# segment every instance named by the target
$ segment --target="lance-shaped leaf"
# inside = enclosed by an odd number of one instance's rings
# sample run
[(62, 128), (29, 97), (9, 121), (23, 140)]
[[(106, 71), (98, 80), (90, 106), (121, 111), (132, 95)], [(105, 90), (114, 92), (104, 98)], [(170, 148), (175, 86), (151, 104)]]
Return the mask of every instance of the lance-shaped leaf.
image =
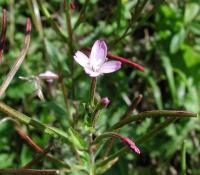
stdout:
[(87, 143), (81, 136), (77, 131), (72, 128), (69, 128), (68, 133), (70, 141), (72, 142), (75, 147), (77, 147), (77, 149), (86, 149), (87, 147)]

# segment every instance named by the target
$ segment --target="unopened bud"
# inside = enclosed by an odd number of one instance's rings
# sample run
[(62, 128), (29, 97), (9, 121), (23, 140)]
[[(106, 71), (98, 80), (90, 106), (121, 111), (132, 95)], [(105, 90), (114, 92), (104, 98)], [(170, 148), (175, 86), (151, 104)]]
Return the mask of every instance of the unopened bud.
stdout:
[(103, 107), (107, 107), (109, 105), (110, 101), (108, 97), (103, 97), (100, 102), (100, 103)]
[(72, 1), (70, 4), (70, 8), (72, 11), (75, 10), (76, 7), (74, 2)]

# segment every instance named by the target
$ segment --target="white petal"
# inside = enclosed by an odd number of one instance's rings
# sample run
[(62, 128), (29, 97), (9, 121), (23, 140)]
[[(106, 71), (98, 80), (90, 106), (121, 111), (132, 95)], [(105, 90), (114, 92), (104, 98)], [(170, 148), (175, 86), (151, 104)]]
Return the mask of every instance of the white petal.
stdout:
[(110, 73), (116, 71), (121, 68), (121, 62), (119, 61), (107, 61), (109, 62), (105, 62), (101, 67), (99, 71), (102, 73)]
[(106, 57), (107, 53), (107, 47), (105, 42), (101, 40), (97, 40), (94, 44), (91, 51), (90, 58), (90, 64), (94, 69), (98, 69), (107, 59)]
[(87, 66), (89, 62), (89, 58), (82, 52), (81, 51), (77, 51), (74, 56), (75, 61), (81, 65), (82, 67), (86, 67)]
[(46, 72), (42, 73), (39, 74), (39, 77), (56, 77), (54, 78), (58, 77), (58, 75), (48, 70)]
[(60, 77), (56, 74), (50, 71), (45, 71), (47, 72), (41, 73), (39, 74), (38, 77), (43, 80), (48, 80), (46, 81), (52, 82), (54, 80), (59, 78)]
[(95, 72), (89, 67), (85, 67), (84, 69), (87, 74), (90, 74), (88, 75), (92, 77), (96, 77), (102, 74), (99, 72)]

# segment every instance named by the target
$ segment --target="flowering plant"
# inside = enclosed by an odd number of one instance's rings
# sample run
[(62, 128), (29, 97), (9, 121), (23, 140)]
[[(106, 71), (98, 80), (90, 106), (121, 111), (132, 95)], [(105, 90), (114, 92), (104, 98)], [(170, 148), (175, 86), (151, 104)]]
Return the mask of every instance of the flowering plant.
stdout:
[[(98, 175), (103, 174), (116, 164), (121, 157), (126, 158), (127, 151), (132, 159), (141, 159), (149, 146), (146, 141), (156, 135), (162, 130), (179, 119), (186, 117), (197, 117), (197, 113), (175, 110), (154, 110), (139, 112), (138, 106), (142, 100), (142, 94), (134, 95), (133, 101), (129, 99), (129, 94), (122, 89), (129, 83), (135, 82), (130, 78), (129, 69), (138, 76), (146, 76), (148, 71), (142, 66), (130, 59), (108, 53), (107, 43), (110, 51), (114, 51), (112, 47), (118, 47), (117, 44), (124, 40), (127, 35), (131, 35), (129, 31), (135, 29), (135, 23), (139, 17), (143, 10), (147, 1), (140, 1), (134, 6), (136, 10), (135, 13), (131, 13), (127, 29), (111, 42), (107, 39), (105, 34), (101, 36), (105, 40), (99, 40), (93, 41), (97, 34), (90, 36), (89, 43), (87, 38), (81, 43), (80, 33), (85, 30), (77, 31), (83, 23), (85, 14), (89, 1), (87, 0), (78, 14), (76, 14), (79, 7), (75, 1), (64, 1), (62, 8), (65, 9), (66, 22), (63, 22), (62, 17), (51, 15), (47, 8), (48, 6), (45, 2), (37, 0), (27, 1), (32, 19), (27, 18), (24, 45), (19, 55), (14, 63), (9, 62), (6, 56), (3, 60), (3, 53), (7, 41), (6, 36), (7, 21), (6, 10), (3, 10), (2, 21), (2, 30), (0, 40), (0, 66), (9, 64), (3, 72), (9, 72), (3, 78), (0, 88), (0, 110), (3, 117), (0, 124), (9, 121), (13, 124), (12, 133), (19, 135), (20, 139), (15, 139), (11, 142), (9, 139), (14, 137), (8, 137), (9, 143), (7, 147), (13, 149), (13, 142), (16, 153), (16, 157), (10, 166), (19, 168), (13, 168), (1, 167), (0, 174), (7, 174), (11, 173), (18, 174), (79, 174)], [(29, 92), (22, 97), (14, 91), (15, 99), (8, 90), (16, 85), (11, 83), (14, 78), (18, 84), (23, 84), (22, 80), (27, 80), (28, 88), (23, 88)], [(152, 119), (161, 117), (166, 119), (152, 127), (146, 127), (148, 132), (139, 132), (136, 128), (140, 128), (143, 123), (140, 123), (148, 118)], [(41, 42), (40, 44), (37, 39), (30, 43), (30, 37), (36, 33), (31, 34), (32, 24), (31, 20), (34, 22), (34, 26), (38, 31)], [(24, 159), (27, 149), (23, 147), (26, 143), (34, 152), (34, 156), (29, 156), (28, 159)], [(18, 71), (25, 59), (28, 56), (27, 63), (32, 59), (34, 64), (25, 66), (25, 71)], [(130, 44), (123, 42), (123, 51), (130, 50)], [(46, 32), (45, 28), (48, 24), (42, 25), (44, 21), (53, 26)], [(53, 37), (56, 37), (56, 42), (60, 43), (62, 40), (62, 45), (51, 42)], [(42, 54), (42, 61), (38, 61), (38, 55)], [(85, 46), (94, 43), (91, 49)], [(20, 81), (16, 75), (17, 71), (20, 75)], [(135, 124), (134, 130), (128, 126)], [(33, 84), (29, 82), (33, 82), (34, 90), (29, 87)], [(20, 86), (18, 92), (24, 91)], [(62, 28), (62, 24), (66, 24), (66, 28)], [(149, 108), (148, 102), (144, 109)], [(78, 63), (84, 69), (79, 69)], [(35, 92), (36, 96), (32, 96), (32, 92)], [(13, 46), (15, 42), (11, 43), (9, 46)], [(120, 104), (122, 98), (125, 102)], [(119, 6), (124, 2), (119, 1)], [(160, 0), (155, 6), (159, 6)], [(44, 15), (40, 19), (40, 13)], [(133, 52), (129, 52), (132, 58)], [(119, 84), (122, 78), (123, 83)], [(91, 82), (89, 87), (88, 79)], [(88, 33), (84, 33), (84, 38)], [(87, 74), (82, 74), (83, 70)], [(156, 147), (161, 147), (157, 143)], [(4, 134), (4, 138), (8, 135)], [(74, 17), (76, 20), (74, 24)]]

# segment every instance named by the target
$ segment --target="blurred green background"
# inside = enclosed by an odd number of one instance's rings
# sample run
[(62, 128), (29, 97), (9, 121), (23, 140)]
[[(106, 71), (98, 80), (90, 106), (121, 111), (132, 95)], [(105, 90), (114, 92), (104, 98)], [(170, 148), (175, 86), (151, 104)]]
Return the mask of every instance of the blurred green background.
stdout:
[[(149, 0), (134, 24), (129, 28), (127, 36), (118, 42), (129, 24), (137, 2), (136, 0), (89, 0), (80, 24), (74, 31), (74, 43), (75, 50), (79, 50), (83, 47), (91, 47), (96, 39), (105, 39), (110, 53), (130, 59), (139, 63), (145, 67), (145, 72), (140, 72), (127, 65), (123, 65), (122, 69), (118, 72), (100, 77), (97, 86), (97, 91), (100, 96), (109, 96), (111, 103), (108, 108), (104, 110), (99, 121), (100, 131), (116, 123), (136, 95), (142, 94), (143, 98), (137, 109), (138, 112), (155, 109), (177, 109), (200, 113), (200, 9), (200, 0), (166, 0), (154, 10), (158, 2), (154, 0)], [(74, 83), (70, 78), (69, 64), (72, 57), (65, 39), (56, 32), (52, 26), (52, 22), (46, 17), (39, 7), (38, 0), (0, 0), (0, 10), (5, 7), (8, 11), (8, 28), (3, 62), (0, 66), (0, 82), (2, 82), (18, 55), (23, 45), (26, 17), (30, 16), (33, 24), (29, 51), (23, 64), (10, 85), (3, 100), (7, 104), (18, 110), (43, 122), (65, 129), (70, 125), (68, 113), (65, 107), (61, 84), (57, 81), (50, 85), (44, 82), (42, 84), (42, 90), (46, 100), (42, 101), (34, 95), (36, 89), (33, 82), (21, 80), (19, 76), (29, 77), (50, 70), (62, 76), (70, 97), (72, 95), (71, 88), (75, 89), (72, 109), (74, 117), (81, 116), (83, 109), (82, 103), (87, 102), (90, 79), (78, 64), (75, 64)], [(145, 143), (139, 146), (142, 153), (139, 157), (130, 152), (124, 156), (111, 168), (104, 174), (137, 175), (153, 175), (180, 174), (180, 167), (181, 145), (186, 139), (187, 152), (186, 156), (187, 164), (187, 174), (200, 175), (200, 123), (198, 119), (182, 119), (173, 124)], [(0, 122), (0, 168), (15, 167), (20, 167), (27, 163), (35, 153), (17, 134), (11, 122)], [(122, 128), (121, 133), (132, 138), (138, 138), (164, 119), (147, 119)], [(54, 22), (58, 23), (67, 35), (65, 9), (61, 0), (49, 0), (42, 3), (48, 9)], [(44, 148), (50, 142), (56, 142), (47, 135), (39, 133), (31, 128), (23, 126), (37, 144)], [(75, 25), (80, 12), (84, 8), (85, 0), (73, 1), (76, 9), (71, 9), (71, 17), (72, 26)], [(66, 146), (58, 146), (54, 154), (64, 161), (73, 159), (71, 153)], [(55, 167), (52, 163), (45, 161), (36, 166), (50, 168)], [(117, 142), (113, 146), (111, 153), (117, 150), (123, 145)], [(4, 113), (0, 113), (0, 118), (6, 117)]]

